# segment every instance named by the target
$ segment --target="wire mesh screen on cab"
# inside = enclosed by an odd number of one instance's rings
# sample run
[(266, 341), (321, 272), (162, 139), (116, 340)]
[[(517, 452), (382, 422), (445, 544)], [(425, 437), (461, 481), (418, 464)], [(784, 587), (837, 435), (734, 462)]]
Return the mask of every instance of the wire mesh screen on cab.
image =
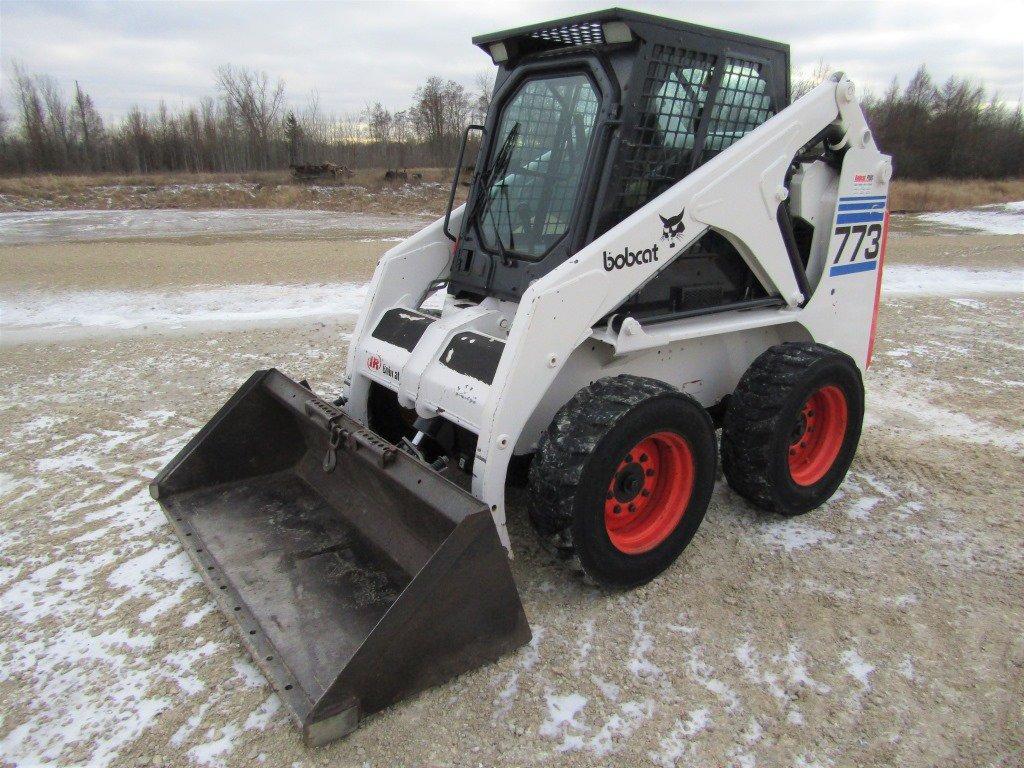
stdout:
[(653, 45), (648, 59), (635, 118), (624, 132), (617, 184), (609, 211), (603, 218), (601, 231), (607, 230), (677, 182), (698, 166), (729, 146), (776, 113), (760, 63), (729, 57), (721, 60), (714, 54), (689, 51), (665, 45)]

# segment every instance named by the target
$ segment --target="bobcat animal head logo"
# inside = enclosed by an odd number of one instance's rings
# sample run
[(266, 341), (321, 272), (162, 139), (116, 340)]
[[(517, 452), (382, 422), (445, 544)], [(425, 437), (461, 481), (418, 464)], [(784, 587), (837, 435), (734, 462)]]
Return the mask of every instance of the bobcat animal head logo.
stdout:
[(668, 217), (658, 215), (662, 222), (663, 228), (662, 239), (670, 240), (669, 247), (674, 248), (676, 244), (674, 241), (678, 238), (682, 236), (685, 229), (685, 225), (682, 221), (685, 209), (683, 209), (676, 215)]

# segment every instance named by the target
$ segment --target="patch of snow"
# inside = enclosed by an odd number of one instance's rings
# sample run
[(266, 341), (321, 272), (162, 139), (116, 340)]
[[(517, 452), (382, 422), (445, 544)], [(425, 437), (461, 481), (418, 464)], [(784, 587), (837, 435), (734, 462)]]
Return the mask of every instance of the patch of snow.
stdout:
[(6, 342), (67, 337), (69, 332), (78, 337), (99, 336), (142, 330), (147, 332), (230, 327), (291, 323), (357, 315), (362, 306), (369, 286), (356, 283), (334, 283), (330, 284), (199, 286), (187, 290), (141, 291), (111, 290), (68, 291), (56, 293), (31, 289), (21, 289), (15, 293), (0, 296), (0, 314)]
[(660, 752), (650, 752), (649, 757), (654, 764), (666, 768), (675, 768), (683, 757), (692, 750), (692, 738), (711, 724), (710, 710), (703, 708), (692, 711), (685, 722), (681, 720), (677, 720), (673, 728), (665, 738), (660, 740)]
[(591, 680), (598, 688), (601, 691), (602, 695), (612, 701), (616, 701), (620, 694), (620, 686), (595, 675), (592, 675)]
[(874, 508), (882, 499), (875, 496), (865, 496), (856, 500), (853, 505), (845, 510), (848, 517), (854, 520), (865, 520), (869, 518), (871, 512)]
[(599, 757), (604, 757), (616, 751), (617, 745), (621, 743), (634, 733), (642, 724), (653, 716), (655, 705), (650, 701), (639, 702), (631, 701), (623, 703), (618, 712), (612, 714), (586, 745), (589, 750)]
[(547, 694), (546, 699), (548, 711), (548, 716), (538, 729), (540, 735), (550, 738), (564, 738), (559, 748), (562, 751), (577, 748), (583, 743), (577, 734), (587, 730), (586, 724), (577, 719), (589, 700), (577, 692), (563, 695)]
[(595, 621), (589, 618), (583, 625), (577, 643), (577, 653), (576, 657), (573, 661), (571, 667), (573, 674), (579, 675), (585, 665), (591, 651), (595, 632)]
[(646, 678), (661, 677), (662, 671), (658, 666), (648, 659), (647, 654), (654, 648), (654, 638), (646, 629), (646, 624), (637, 613), (634, 629), (634, 635), (631, 647), (631, 654), (627, 666), (630, 672), (637, 677)]
[(295, 209), (228, 209), (206, 210), (158, 209), (123, 210), (50, 210), (0, 213), (0, 246), (40, 243), (182, 238), (201, 236), (217, 237), (250, 235), (279, 237), (328, 238), (363, 233), (369, 235), (383, 231), (391, 234), (415, 231), (426, 223), (421, 217)]
[(894, 264), (885, 268), (882, 287), (883, 296), (908, 295), (958, 296), (965, 294), (1010, 293), (1024, 293), (1024, 269), (973, 269), (965, 267), (958, 267)]
[(224, 757), (234, 749), (235, 740), (242, 730), (236, 725), (230, 724), (220, 730), (219, 735), (215, 736), (212, 728), (206, 734), (209, 741), (191, 748), (188, 752), (189, 759), (202, 765), (220, 766), (225, 764)]
[(815, 546), (835, 539), (832, 533), (813, 527), (805, 523), (791, 519), (780, 521), (768, 521), (759, 527), (760, 537), (767, 544), (792, 552)]
[(12, 493), (24, 483), (24, 479), (20, 479), (6, 472), (0, 472), (0, 496), (5, 496)]
[[(183, 692), (191, 696), (200, 693), (206, 686), (194, 673), (195, 668), (202, 659), (212, 656), (220, 646), (213, 642), (206, 642), (200, 646), (171, 653), (166, 655), (163, 660), (167, 666), (161, 671), (175, 681)], [(170, 668), (177, 670), (172, 672)]]
[(981, 231), (986, 233), (1010, 235), (1024, 234), (1024, 201), (987, 205), (965, 210), (945, 211), (921, 214), (917, 216), (919, 220), (951, 228)]
[(847, 673), (857, 680), (865, 690), (871, 689), (870, 676), (875, 670), (875, 667), (867, 662), (861, 657), (856, 649), (851, 648), (843, 652), (841, 657), (846, 669)]
[(702, 659), (702, 648), (694, 647), (689, 652), (688, 669), (693, 679), (724, 702), (728, 711), (735, 711), (739, 706), (739, 699), (733, 690), (723, 681), (715, 677), (715, 668)]
[(975, 299), (965, 298), (954, 298), (950, 301), (959, 306), (963, 306), (973, 310), (979, 310), (984, 309), (987, 305), (983, 302)]
[(1024, 433), (1008, 430), (994, 424), (978, 422), (965, 414), (941, 407), (914, 393), (910, 386), (903, 386), (901, 382), (895, 381), (888, 388), (874, 387), (867, 403), (868, 412), (881, 410), (897, 413), (914, 421), (919, 427), (914, 434), (947, 438), (966, 443), (997, 446), (1018, 454), (1024, 453)]
[(903, 660), (902, 660), (898, 669), (899, 674), (908, 680), (914, 680), (916, 672), (912, 658), (909, 656), (905, 656)]
[(543, 627), (534, 626), (531, 641), (527, 646), (519, 651), (517, 665), (507, 674), (504, 686), (497, 696), (495, 702), (497, 706), (496, 719), (502, 718), (510, 711), (517, 693), (521, 672), (528, 671), (534, 667), (539, 659), (539, 645), (545, 631)]
[(264, 687), (267, 681), (257, 667), (247, 659), (238, 658), (233, 661), (233, 668), (237, 677), (245, 687)]
[(743, 737), (745, 742), (749, 745), (753, 745), (760, 741), (763, 735), (763, 729), (756, 717), (752, 716), (750, 718), (748, 727), (745, 731)]
[(273, 723), (280, 721), (286, 720), (286, 717), (277, 717), (278, 714), (282, 712), (282, 704), (279, 698), (276, 694), (271, 694), (260, 706), (260, 707), (249, 714), (243, 726), (244, 730), (265, 730)]

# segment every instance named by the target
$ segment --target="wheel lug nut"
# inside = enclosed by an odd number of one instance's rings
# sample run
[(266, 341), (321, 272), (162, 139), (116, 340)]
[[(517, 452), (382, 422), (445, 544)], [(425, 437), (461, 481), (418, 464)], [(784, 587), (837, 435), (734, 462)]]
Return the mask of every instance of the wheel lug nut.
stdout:
[(644, 462), (648, 461), (649, 456), (645, 453), (642, 453), (640, 457), (640, 462)]
[(646, 489), (642, 490), (641, 495), (644, 497), (649, 497), (650, 495), (650, 491)]
[(635, 512), (636, 506), (635, 508), (635, 504), (629, 504), (628, 508), (630, 512)]
[(615, 505), (613, 510), (614, 514), (620, 514), (621, 512), (621, 506), (617, 505)]
[(651, 477), (655, 474), (654, 470), (650, 469), (646, 470), (646, 476)]

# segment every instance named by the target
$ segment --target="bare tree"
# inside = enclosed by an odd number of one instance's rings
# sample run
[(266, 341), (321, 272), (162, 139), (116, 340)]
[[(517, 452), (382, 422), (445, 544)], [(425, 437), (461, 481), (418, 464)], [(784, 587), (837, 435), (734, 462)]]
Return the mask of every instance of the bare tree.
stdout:
[(470, 113), (470, 99), (465, 87), (454, 81), (443, 81), (440, 77), (432, 76), (415, 93), (413, 106), (409, 112), (416, 134), (430, 146), (435, 163), (447, 166), (453, 159), (455, 145), (468, 120)]
[(34, 78), (27, 74), (18, 64), (13, 69), (13, 77), (17, 94), (18, 106), (20, 110), (21, 126), (28, 150), (28, 161), (33, 168), (44, 171), (55, 170), (57, 165), (48, 129), (44, 105)]
[(408, 167), (408, 153), (413, 137), (408, 111), (403, 110), (394, 112), (392, 122), (392, 137), (396, 153), (395, 164), (399, 167)]
[(799, 79), (794, 82), (792, 86), (792, 100), (796, 100), (823, 82), (830, 72), (832, 68), (827, 64), (823, 60), (819, 59), (814, 68), (808, 76)]
[(103, 135), (103, 124), (90, 96), (84, 92), (76, 79), (74, 106), (79, 133), (81, 137), (81, 151), (83, 166), (86, 170), (92, 170), (96, 168), (98, 150), (97, 143)]
[(488, 72), (479, 72), (474, 79), (474, 92), (472, 108), (473, 113), (472, 118), (474, 122), (482, 124), (485, 120), (490, 107), (494, 82), (494, 77), (492, 73)]
[(364, 113), (369, 141), (376, 145), (382, 165), (389, 166), (391, 159), (389, 149), (392, 138), (394, 120), (392, 114), (379, 102), (368, 105)]
[(266, 169), (271, 164), (271, 142), (275, 128), (280, 120), (280, 113), (284, 99), (284, 83), (281, 79), (272, 85), (267, 73), (224, 65), (217, 69), (217, 83), (225, 101), (230, 105), (232, 113), (238, 117), (248, 138), (251, 158), (259, 169)]

